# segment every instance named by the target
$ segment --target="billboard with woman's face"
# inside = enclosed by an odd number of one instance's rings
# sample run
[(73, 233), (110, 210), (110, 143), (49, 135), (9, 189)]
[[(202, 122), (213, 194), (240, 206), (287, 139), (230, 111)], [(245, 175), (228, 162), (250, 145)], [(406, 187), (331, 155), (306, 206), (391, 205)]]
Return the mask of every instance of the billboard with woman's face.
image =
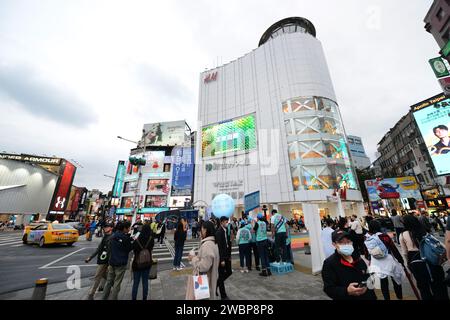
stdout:
[(411, 107), (413, 112), (413, 114), (436, 170), (437, 176), (450, 174), (450, 138), (449, 134), (450, 122), (450, 99), (443, 94), (441, 94), (421, 102)]

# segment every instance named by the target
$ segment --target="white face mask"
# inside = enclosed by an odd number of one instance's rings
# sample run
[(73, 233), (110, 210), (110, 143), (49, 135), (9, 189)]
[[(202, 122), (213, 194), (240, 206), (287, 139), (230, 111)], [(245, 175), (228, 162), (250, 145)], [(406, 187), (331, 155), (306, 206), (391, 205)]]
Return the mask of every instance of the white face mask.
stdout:
[(338, 251), (342, 254), (346, 256), (351, 256), (354, 250), (353, 245), (351, 244), (347, 244), (343, 245), (339, 245), (338, 247)]

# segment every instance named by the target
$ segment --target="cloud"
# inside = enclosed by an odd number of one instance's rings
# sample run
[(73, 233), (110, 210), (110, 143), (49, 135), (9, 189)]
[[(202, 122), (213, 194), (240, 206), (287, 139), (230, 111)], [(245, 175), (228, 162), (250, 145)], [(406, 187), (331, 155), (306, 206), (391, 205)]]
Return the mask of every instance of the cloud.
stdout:
[(27, 111), (33, 115), (46, 118), (56, 122), (71, 125), (77, 127), (86, 127), (90, 124), (95, 123), (97, 119), (96, 115), (92, 113), (91, 109), (75, 95), (66, 89), (46, 81), (40, 77), (37, 71), (32, 68), (27, 66), (9, 65), (0, 64), (0, 91), (20, 105)]

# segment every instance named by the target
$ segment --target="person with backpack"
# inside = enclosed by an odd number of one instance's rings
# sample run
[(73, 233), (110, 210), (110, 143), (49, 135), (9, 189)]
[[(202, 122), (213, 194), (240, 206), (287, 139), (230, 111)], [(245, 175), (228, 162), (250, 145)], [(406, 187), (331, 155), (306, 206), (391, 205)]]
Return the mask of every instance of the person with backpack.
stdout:
[(129, 253), (132, 251), (133, 247), (129, 233), (131, 225), (128, 221), (118, 222), (116, 226), (116, 232), (111, 237), (109, 241), (109, 262), (107, 280), (106, 285), (104, 289), (103, 300), (108, 300), (112, 290), (111, 300), (117, 300), (121, 285), (126, 269), (128, 263)]
[[(154, 237), (153, 233), (149, 224), (145, 224), (142, 228), (139, 237), (134, 241), (133, 245), (134, 257), (132, 265), (133, 277), (132, 296), (132, 300), (136, 300), (140, 281), (142, 278), (143, 292), (143, 300), (147, 300), (149, 289), (149, 276), (150, 270), (152, 266), (152, 252), (154, 245)], [(157, 267), (156, 265), (152, 267)]]
[(402, 289), (402, 282), (405, 276), (402, 266), (404, 261), (390, 236), (381, 232), (381, 223), (377, 220), (372, 220), (369, 224), (369, 230), (364, 243), (367, 249), (368, 257), (370, 260), (369, 273), (374, 273), (380, 280), (382, 293), (385, 300), (390, 300), (389, 285), (388, 277), (390, 276), (393, 283), (395, 293), (398, 300), (403, 300)]
[(247, 272), (248, 273), (251, 268), (251, 254), (250, 247), (251, 235), (251, 231), (247, 228), (244, 219), (241, 222), (241, 227), (238, 231), (236, 236), (236, 240), (238, 244), (239, 248), (240, 265), (241, 269), (240, 268), (241, 273)]
[(105, 223), (103, 226), (103, 236), (102, 240), (96, 250), (92, 255), (85, 259), (86, 264), (96, 256), (97, 256), (97, 269), (94, 278), (94, 282), (92, 286), (88, 295), (88, 300), (93, 300), (98, 287), (100, 292), (104, 290), (99, 288), (101, 282), (106, 282), (107, 277), (108, 263), (109, 258), (108, 254), (109, 250), (109, 241), (112, 234), (113, 223)]
[(286, 244), (287, 234), (287, 226), (286, 219), (275, 209), (271, 211), (272, 215), (271, 221), (272, 227), (272, 237), (274, 240), (274, 250), (275, 260), (278, 265), (281, 261), (286, 264), (287, 258)]
[(271, 276), (272, 274), (270, 268), (269, 256), (268, 251), (267, 225), (263, 214), (258, 212), (256, 223), (255, 221), (253, 229), (256, 234), (256, 242), (261, 263), (262, 271), (259, 275), (262, 276)]
[(403, 254), (408, 262), (408, 266), (415, 278), (422, 300), (449, 300), (448, 292), (444, 280), (445, 276), (444, 271), (440, 263), (439, 250), (440, 246), (438, 240), (428, 233), (418, 218), (412, 215), (406, 215), (403, 219), (405, 230), (400, 237), (400, 242)]

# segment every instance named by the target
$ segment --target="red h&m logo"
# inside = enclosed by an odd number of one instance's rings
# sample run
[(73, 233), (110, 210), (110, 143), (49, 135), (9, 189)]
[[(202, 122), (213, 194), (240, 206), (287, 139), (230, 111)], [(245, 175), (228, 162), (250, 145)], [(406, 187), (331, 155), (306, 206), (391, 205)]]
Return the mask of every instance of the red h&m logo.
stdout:
[(215, 72), (208, 74), (204, 79), (204, 83), (208, 83), (212, 81), (216, 81), (217, 79), (217, 72)]

